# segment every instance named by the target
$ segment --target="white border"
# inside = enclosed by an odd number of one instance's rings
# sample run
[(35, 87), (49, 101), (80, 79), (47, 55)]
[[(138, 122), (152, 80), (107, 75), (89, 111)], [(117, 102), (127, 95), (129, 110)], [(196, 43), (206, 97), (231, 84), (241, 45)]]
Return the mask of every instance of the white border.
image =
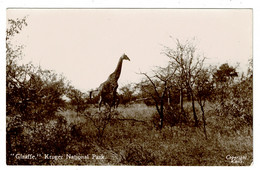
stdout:
[[(260, 57), (258, 48), (260, 47), (259, 42), (259, 26), (260, 18), (259, 20), (260, 6), (257, 0), (186, 0), (132, 0), (83, 0), (81, 1), (65, 0), (0, 0), (0, 57), (1, 55), (0, 70), (0, 116), (0, 169), (14, 169), (18, 168), (25, 169), (32, 169), (36, 168), (42, 169), (46, 168), (57, 169), (70, 169), (101, 168), (101, 167), (85, 166), (36, 166), (6, 166), (5, 143), (5, 109), (6, 105), (5, 100), (5, 78), (6, 80), (5, 71), (5, 40), (6, 18), (6, 8), (81, 8), (253, 8), (253, 53), (254, 61), (253, 59), (254, 67), (254, 161), (252, 166), (248, 167), (241, 167), (239, 168), (252, 169), (259, 169), (260, 165), (259, 154), (259, 130), (260, 125), (259, 116), (259, 104), (257, 104), (259, 101), (258, 97), (259, 91), (258, 87), (259, 87), (259, 59)], [(198, 169), (207, 167), (200, 167), (177, 167), (180, 168), (193, 168)], [(212, 168), (227, 168), (232, 169), (238, 167), (209, 167)], [(123, 167), (102, 167), (107, 169), (121, 168)], [(146, 169), (155, 168), (163, 168), (161, 167), (141, 167)], [(140, 168), (138, 167), (128, 167), (124, 166), (124, 169), (133, 168)], [(162, 167), (168, 169), (177, 168), (175, 167)]]

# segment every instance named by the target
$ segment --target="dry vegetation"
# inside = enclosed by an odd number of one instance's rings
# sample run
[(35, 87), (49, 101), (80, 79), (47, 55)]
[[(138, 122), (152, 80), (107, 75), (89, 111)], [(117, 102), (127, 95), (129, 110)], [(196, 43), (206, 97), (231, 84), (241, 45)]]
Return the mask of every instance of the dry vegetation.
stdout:
[[(167, 126), (160, 130), (156, 130), (152, 121), (154, 109), (143, 104), (134, 104), (127, 108), (117, 108), (119, 113), (118, 118), (114, 120), (105, 128), (104, 141), (101, 146), (98, 141), (96, 134), (96, 130), (92, 123), (82, 115), (78, 117), (76, 113), (72, 111), (60, 112), (66, 118), (68, 126), (76, 125), (79, 134), (72, 134), (72, 138), (75, 138), (76, 143), (72, 142), (70, 147), (74, 147), (72, 153), (81, 155), (90, 154), (104, 155), (105, 160), (92, 160), (70, 161), (67, 160), (53, 161), (52, 164), (73, 164), (122, 165), (207, 165), (228, 165), (232, 166), (241, 165), (251, 165), (253, 157), (252, 143), (253, 144), (252, 132), (250, 128), (237, 131), (228, 129), (223, 122), (221, 124), (220, 118), (213, 115), (213, 113), (207, 112), (208, 132), (208, 140), (205, 139), (202, 126), (194, 128), (192, 124), (188, 125)], [(246, 156), (242, 163), (233, 163), (225, 157), (229, 155), (234, 156)], [(126, 120), (121, 120), (123, 118)]]

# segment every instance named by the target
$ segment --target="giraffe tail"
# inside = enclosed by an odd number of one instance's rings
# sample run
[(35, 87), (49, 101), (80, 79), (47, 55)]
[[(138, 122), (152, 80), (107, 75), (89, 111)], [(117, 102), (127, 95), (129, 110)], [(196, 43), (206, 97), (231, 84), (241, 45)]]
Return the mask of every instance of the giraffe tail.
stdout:
[(93, 93), (97, 92), (99, 90), (93, 90), (89, 92), (89, 96), (90, 100), (92, 99), (93, 95)]

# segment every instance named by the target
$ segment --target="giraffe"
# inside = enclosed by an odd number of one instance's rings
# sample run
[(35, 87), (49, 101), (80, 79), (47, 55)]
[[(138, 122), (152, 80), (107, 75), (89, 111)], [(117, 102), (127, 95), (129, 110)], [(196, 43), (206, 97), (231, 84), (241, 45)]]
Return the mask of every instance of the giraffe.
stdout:
[(107, 104), (108, 104), (111, 109), (114, 106), (117, 99), (117, 91), (116, 93), (118, 86), (118, 80), (120, 76), (122, 68), (123, 60), (127, 60), (130, 61), (130, 60), (126, 54), (123, 54), (119, 59), (117, 66), (113, 73), (111, 73), (106, 81), (101, 84), (100, 85), (98, 89), (97, 88), (99, 99), (100, 97), (98, 105), (99, 107), (99, 111), (100, 111), (102, 103)]

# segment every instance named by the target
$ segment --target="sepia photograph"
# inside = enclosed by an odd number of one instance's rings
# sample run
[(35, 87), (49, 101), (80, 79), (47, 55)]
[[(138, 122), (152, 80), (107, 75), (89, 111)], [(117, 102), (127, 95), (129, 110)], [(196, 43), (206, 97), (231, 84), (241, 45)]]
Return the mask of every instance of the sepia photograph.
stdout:
[(116, 166), (120, 165), (135, 166), (251, 166), (253, 162), (253, 9), (245, 8), (220, 9), (132, 8), (7, 8), (6, 12), (6, 165), (81, 165)]

